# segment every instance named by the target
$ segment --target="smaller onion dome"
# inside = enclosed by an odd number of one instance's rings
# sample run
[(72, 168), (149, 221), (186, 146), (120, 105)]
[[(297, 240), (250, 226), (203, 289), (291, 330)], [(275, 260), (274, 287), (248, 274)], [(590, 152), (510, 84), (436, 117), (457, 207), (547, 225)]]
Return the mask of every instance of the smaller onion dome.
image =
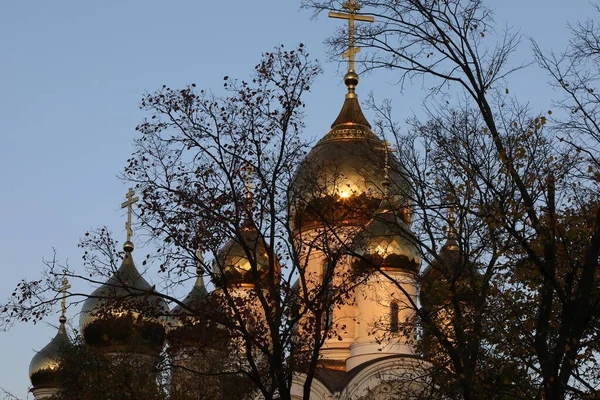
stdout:
[(191, 310), (195, 311), (199, 311), (206, 307), (209, 299), (209, 294), (204, 284), (204, 280), (202, 275), (198, 274), (194, 285), (188, 295), (181, 301), (182, 305), (178, 304), (171, 310), (171, 315), (176, 316), (186, 316), (192, 314)]
[[(214, 282), (216, 286), (231, 285), (253, 285), (258, 281), (264, 278), (268, 275), (271, 264), (268, 253), (267, 246), (261, 234), (250, 222), (246, 221), (240, 230), (240, 237), (236, 237), (227, 242), (219, 252), (213, 266)], [(273, 261), (274, 268), (278, 268), (278, 264)]]
[(210, 296), (204, 284), (203, 277), (199, 274), (193, 287), (188, 295), (177, 305), (172, 309), (167, 332), (167, 337), (170, 347), (170, 351), (174, 351), (178, 349), (186, 349), (190, 347), (202, 347), (210, 344), (214, 331), (209, 328), (213, 325), (209, 314), (212, 314), (213, 307)]
[[(465, 332), (472, 328), (472, 319), (473, 313), (470, 311), (474, 300), (480, 291), (482, 277), (474, 264), (467, 257), (458, 240), (454, 217), (451, 213), (448, 219), (449, 225), (447, 238), (436, 257), (424, 271), (421, 280), (420, 299), (423, 312), (429, 314), (436, 323), (437, 327), (449, 337), (453, 337), (456, 324), (461, 324), (460, 330)], [(421, 344), (424, 358), (438, 358), (439, 343), (433, 333), (431, 326), (424, 324)], [(462, 316), (459, 320), (455, 319), (456, 301), (460, 306)]]
[(33, 389), (48, 388), (58, 388), (57, 375), (59, 366), (60, 352), (72, 344), (66, 332), (65, 324), (67, 318), (63, 315), (59, 318), (60, 323), (58, 331), (56, 335), (43, 349), (36, 353), (29, 365), (29, 375)]
[(372, 220), (368, 223), (363, 231), (358, 234), (355, 240), (356, 252), (361, 256), (355, 258), (353, 265), (359, 269), (376, 267), (382, 269), (404, 270), (413, 273), (418, 273), (420, 266), (420, 251), (415, 237), (410, 228), (402, 219), (400, 215), (400, 209), (396, 212), (388, 201), (384, 199)]
[(450, 282), (453, 281), (455, 286), (456, 295), (461, 302), (469, 302), (480, 282), (481, 277), (474, 264), (465, 258), (464, 252), (460, 247), (458, 242), (454, 216), (451, 214), (448, 219), (449, 225), (447, 239), (437, 256), (423, 272), (421, 290), (421, 300), (424, 306), (433, 305), (429, 303), (442, 303), (448, 301), (450, 288)]
[(136, 268), (132, 257), (133, 243), (127, 241), (124, 245), (125, 256), (120, 267), (106, 283), (96, 289), (84, 303), (80, 316), (80, 329), (86, 344), (112, 352), (119, 351), (155, 354), (161, 351), (165, 338), (165, 327), (162, 318), (168, 314), (168, 307), (164, 299), (152, 294), (153, 288), (142, 276)]
[(423, 301), (427, 301), (427, 297), (430, 291), (433, 290), (436, 283), (439, 287), (440, 282), (446, 280), (450, 271), (455, 268), (461, 261), (461, 252), (456, 238), (455, 219), (451, 212), (448, 220), (449, 224), (447, 237), (445, 242), (436, 258), (427, 267), (423, 273), (421, 295)]

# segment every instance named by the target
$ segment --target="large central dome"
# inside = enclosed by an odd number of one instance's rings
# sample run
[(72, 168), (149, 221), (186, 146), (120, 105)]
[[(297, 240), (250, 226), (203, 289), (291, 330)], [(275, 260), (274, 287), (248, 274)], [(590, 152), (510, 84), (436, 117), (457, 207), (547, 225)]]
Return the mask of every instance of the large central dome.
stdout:
[[(295, 231), (309, 229), (324, 225), (349, 224), (360, 224), (370, 219), (386, 193), (385, 182), (390, 181), (389, 193), (400, 204), (405, 204), (406, 191), (409, 187), (403, 173), (403, 168), (393, 156), (386, 162), (386, 155), (388, 151), (384, 142), (372, 132), (371, 126), (363, 114), (354, 90), (358, 82), (358, 76), (350, 71), (345, 78), (348, 91), (342, 108), (330, 131), (320, 140), (307, 156), (298, 171), (292, 186)], [(389, 174), (386, 173), (386, 163), (389, 167)]]

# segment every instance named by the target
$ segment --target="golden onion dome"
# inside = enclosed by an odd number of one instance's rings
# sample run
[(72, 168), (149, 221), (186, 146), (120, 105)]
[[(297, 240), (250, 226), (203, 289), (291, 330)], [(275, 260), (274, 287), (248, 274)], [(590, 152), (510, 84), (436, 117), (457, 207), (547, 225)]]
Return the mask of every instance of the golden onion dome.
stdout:
[(171, 310), (171, 315), (176, 316), (180, 316), (189, 315), (206, 307), (209, 299), (209, 294), (205, 286), (203, 277), (199, 274), (192, 289), (184, 299)]
[(228, 341), (228, 336), (223, 324), (227, 316), (216, 298), (207, 292), (202, 275), (199, 274), (191, 291), (181, 303), (174, 307), (171, 313), (169, 328), (167, 332), (167, 339), (169, 343), (169, 351), (174, 352), (182, 350), (189, 354), (190, 348), (200, 349), (205, 348), (210, 348), (214, 349), (223, 348)]
[(363, 269), (400, 270), (418, 274), (421, 262), (419, 247), (415, 237), (410, 228), (402, 219), (399, 209), (394, 209), (385, 198), (373, 218), (357, 236), (354, 243), (357, 252), (360, 256), (355, 258), (353, 264), (356, 268)]
[[(296, 230), (313, 228), (325, 224), (338, 223), (351, 224), (367, 222), (376, 210), (384, 193), (387, 148), (383, 141), (372, 132), (371, 126), (363, 114), (355, 92), (359, 77), (353, 72), (349, 72), (344, 79), (348, 90), (342, 109), (328, 132), (309, 153), (299, 168), (291, 186), (293, 198), (294, 226)], [(388, 176), (392, 183), (390, 195), (403, 199), (409, 187), (401, 164), (391, 155), (387, 165), (391, 167)]]
[(60, 323), (58, 331), (56, 335), (43, 349), (36, 353), (29, 365), (29, 376), (34, 389), (47, 387), (48, 388), (57, 387), (57, 374), (59, 366), (60, 352), (72, 344), (66, 332), (65, 324), (67, 319), (63, 314), (60, 318)]
[(209, 334), (207, 329), (207, 324), (203, 317), (209, 312), (210, 302), (209, 294), (205, 287), (203, 277), (198, 275), (195, 283), (188, 295), (177, 305), (171, 311), (167, 333), (167, 338), (171, 350), (179, 348), (185, 348), (191, 346), (204, 344)]
[(132, 255), (133, 244), (128, 241), (124, 244), (125, 256), (120, 267), (106, 283), (96, 289), (84, 303), (80, 316), (80, 329), (86, 344), (111, 352), (135, 352), (155, 354), (161, 351), (165, 338), (165, 325), (163, 321), (164, 316), (168, 314), (168, 307), (164, 299), (152, 294), (154, 288), (144, 279), (135, 266)]
[[(277, 261), (270, 262), (268, 248), (263, 237), (253, 224), (246, 220), (240, 230), (240, 235), (228, 241), (220, 250), (213, 264), (214, 282), (216, 286), (220, 286), (232, 284), (237, 285), (253, 285), (258, 281), (266, 277), (270, 273), (271, 263), (275, 269), (279, 268)], [(274, 272), (278, 274), (279, 270)]]

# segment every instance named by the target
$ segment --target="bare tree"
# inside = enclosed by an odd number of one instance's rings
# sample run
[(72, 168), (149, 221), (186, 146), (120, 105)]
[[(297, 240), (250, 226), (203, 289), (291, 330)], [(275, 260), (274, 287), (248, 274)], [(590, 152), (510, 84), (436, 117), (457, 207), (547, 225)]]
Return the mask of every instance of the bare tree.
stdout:
[[(509, 97), (506, 80), (514, 69), (507, 60), (520, 41), (518, 35), (507, 31), (497, 36), (490, 11), (481, 0), (407, 1), (378, 0), (361, 2), (361, 13), (375, 17), (375, 23), (359, 27), (355, 42), (363, 48), (361, 64), (366, 71), (383, 68), (398, 72), (399, 84), (421, 76), (433, 101), (437, 94), (462, 93), (462, 103), (450, 105), (444, 100), (428, 107), (428, 122), (415, 122), (411, 134), (401, 134), (386, 105), (379, 107), (383, 128), (395, 138), (413, 186), (414, 226), (421, 226), (421, 243), (425, 258), (438, 273), (444, 299), (437, 299), (445, 317), (424, 303), (418, 314), (421, 322), (431, 331), (459, 385), (463, 398), (486, 398), (485, 391), (501, 389), (503, 378), (510, 384), (505, 396), (525, 399), (538, 395), (548, 399), (580, 398), (597, 393), (598, 382), (593, 376), (597, 362), (594, 340), (599, 301), (597, 264), (600, 247), (600, 209), (598, 199), (596, 94), (593, 83), (597, 77), (597, 32), (593, 21), (575, 26), (571, 49), (559, 56), (536, 50), (538, 60), (566, 95), (559, 105), (569, 111), (565, 119), (552, 119), (550, 114), (534, 115)], [(444, 242), (441, 228), (450, 224), (444, 215), (451, 207), (457, 215), (457, 238), (458, 256), (450, 269), (438, 246)], [(340, 7), (336, 1), (304, 1), (317, 12)], [(340, 51), (345, 43), (344, 34), (329, 40), (334, 54)], [(469, 301), (460, 298), (468, 287)], [(494, 368), (505, 372), (493, 374)]]
[[(180, 91), (164, 88), (142, 100), (142, 107), (152, 113), (152, 119), (137, 127), (142, 135), (137, 143), (138, 149), (127, 168), (126, 176), (143, 190), (142, 217), (154, 240), (160, 243), (165, 265), (175, 266), (178, 260), (193, 258), (198, 263), (197, 249), (212, 255), (212, 266), (201, 262), (202, 271), (211, 277), (218, 289), (216, 293), (228, 315), (225, 323), (236, 344), (231, 354), (238, 359), (235, 370), (251, 379), (261, 396), (288, 398), (295, 365), (305, 365), (309, 376), (316, 367), (319, 351), (333, 325), (322, 327), (322, 316), (348, 284), (346, 280), (332, 285), (330, 276), (317, 283), (306, 277), (303, 262), (296, 251), (292, 219), (295, 200), (289, 189), (295, 170), (306, 155), (307, 145), (298, 138), (302, 127), (302, 94), (308, 90), (320, 67), (308, 59), (304, 46), (292, 51), (279, 48), (268, 54), (256, 69), (251, 81), (233, 81), (226, 77), (223, 84), (230, 96), (222, 99), (205, 92), (195, 93), (192, 86)], [(326, 241), (329, 246), (322, 246), (334, 263), (343, 241), (324, 232), (319, 242)], [(311, 321), (311, 328), (298, 340), (296, 332), (300, 319)]]
[[(344, 326), (327, 321), (331, 311), (357, 282), (352, 273), (338, 275), (334, 282), (332, 272), (317, 277), (306, 274), (307, 257), (298, 256), (304, 240), (325, 255), (333, 272), (350, 240), (334, 232), (339, 221), (328, 219), (319, 235), (304, 239), (294, 231), (293, 214), (309, 201), (305, 196), (325, 190), (317, 184), (294, 191), (291, 186), (297, 169), (306, 155), (308, 144), (301, 140), (303, 97), (321, 68), (310, 58), (302, 44), (297, 49), (288, 51), (282, 46), (265, 55), (248, 81), (223, 78), (224, 97), (197, 88), (194, 83), (181, 90), (164, 87), (143, 97), (140, 106), (149, 117), (137, 127), (136, 149), (125, 169), (124, 179), (135, 184), (140, 193), (139, 228), (157, 250), (143, 260), (143, 266), (157, 265), (162, 279), (156, 286), (132, 286), (130, 276), (119, 276), (119, 262), (131, 264), (132, 243), (125, 243), (125, 253), (117, 251), (116, 243), (105, 228), (87, 235), (82, 240), (86, 273), (77, 272), (54, 261), (47, 264), (45, 280), (22, 283), (4, 308), (3, 321), (7, 326), (18, 320), (39, 320), (50, 312), (57, 299), (59, 277), (68, 276), (101, 285), (109, 278), (101, 292), (94, 292), (91, 298), (102, 298), (105, 310), (93, 317), (129, 315), (133, 306), (136, 315), (145, 315), (155, 322), (165, 317), (165, 311), (144, 306), (140, 299), (159, 298), (176, 304), (179, 311), (173, 326), (201, 327), (223, 336), (219, 356), (226, 359), (217, 370), (205, 363), (196, 368), (189, 368), (193, 363), (172, 362), (173, 366), (207, 378), (239, 379), (249, 385), (249, 391), (264, 398), (289, 399), (293, 373), (299, 369), (307, 375), (305, 392), (309, 393), (315, 369), (319, 366), (320, 348)], [(195, 277), (197, 267), (200, 274), (210, 278), (215, 288), (202, 308), (174, 297), (172, 287)], [(71, 300), (90, 298), (86, 293), (68, 293)]]

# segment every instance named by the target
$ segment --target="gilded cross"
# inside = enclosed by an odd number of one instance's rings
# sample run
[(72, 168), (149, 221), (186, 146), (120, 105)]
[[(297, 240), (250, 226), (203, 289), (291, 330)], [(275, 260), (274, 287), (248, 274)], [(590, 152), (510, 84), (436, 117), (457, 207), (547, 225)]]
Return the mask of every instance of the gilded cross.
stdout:
[(246, 172), (246, 198), (251, 201), (252, 195), (252, 190), (254, 187), (252, 183), (252, 177), (253, 167), (249, 164), (241, 170)]
[(455, 224), (456, 220), (454, 214), (454, 208), (452, 205), (449, 209), (448, 218), (449, 228), (448, 237), (453, 239), (456, 238), (456, 231)]
[(200, 265), (204, 264), (204, 258), (202, 249), (199, 246), (196, 252), (196, 255)]
[(133, 210), (132, 208), (133, 204), (139, 200), (139, 197), (134, 197), (135, 191), (130, 188), (126, 195), (126, 201), (122, 203), (121, 208), (128, 208), (128, 215), (126, 225), (127, 241), (131, 241), (131, 238), (133, 234), (132, 225), (132, 216)]
[(354, 72), (355, 62), (355, 56), (361, 49), (355, 46), (355, 21), (373, 22), (375, 17), (359, 15), (355, 14), (360, 10), (360, 5), (355, 2), (355, 0), (350, 0), (347, 2), (342, 4), (342, 7), (349, 12), (345, 13), (330, 12), (328, 17), (332, 18), (347, 19), (348, 21), (349, 48), (342, 56), (349, 59), (349, 72)]
[(67, 290), (72, 287), (71, 286), (68, 282), (68, 278), (64, 278), (62, 282), (61, 293), (62, 291), (61, 308), (62, 312), (62, 316), (66, 316), (66, 304)]

